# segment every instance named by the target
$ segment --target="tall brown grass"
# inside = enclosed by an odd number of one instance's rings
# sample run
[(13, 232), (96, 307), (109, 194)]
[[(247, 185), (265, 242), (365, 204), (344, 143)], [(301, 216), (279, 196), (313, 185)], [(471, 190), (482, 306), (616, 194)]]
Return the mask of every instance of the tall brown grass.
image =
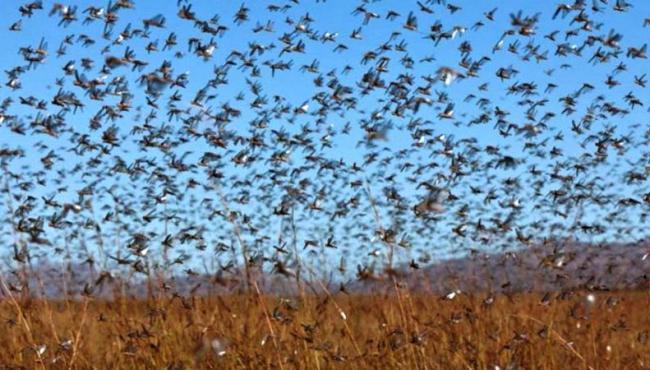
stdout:
[(460, 294), (450, 299), (399, 291), (390, 295), (339, 295), (283, 297), (253, 294), (212, 297), (179, 297), (139, 300), (126, 298), (107, 301), (84, 298), (77, 300), (6, 299), (0, 302), (0, 363), (2, 368), (157, 369), (205, 368), (210, 369), (373, 369), (378, 368), (431, 369), (650, 369), (650, 314), (650, 292), (578, 292), (545, 296), (533, 293), (493, 297)]

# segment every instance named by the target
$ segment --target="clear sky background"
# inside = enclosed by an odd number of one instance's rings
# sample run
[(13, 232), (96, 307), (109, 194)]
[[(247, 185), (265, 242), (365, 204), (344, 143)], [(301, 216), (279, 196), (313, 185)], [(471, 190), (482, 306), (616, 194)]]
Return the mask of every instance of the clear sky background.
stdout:
[[(454, 81), (451, 85), (433, 84), (432, 99), (438, 91), (455, 103), (453, 120), (440, 120), (439, 113), (448, 103), (439, 103), (403, 118), (390, 117), (389, 141), (377, 143), (382, 156), (413, 148), (414, 139), (406, 126), (412, 120), (429, 121), (420, 125), (430, 127), (434, 133), (428, 139), (441, 135), (455, 139), (476, 138), (478, 146), (493, 145), (549, 172), (557, 158), (536, 159), (522, 150), (525, 140), (519, 135), (501, 137), (493, 119), (488, 124), (468, 125), (467, 122), (485, 112), (498, 108), (511, 112), (508, 121), (522, 125), (528, 122), (520, 97), (507, 92), (514, 83), (535, 82), (539, 95), (531, 99), (548, 98), (548, 102), (538, 110), (557, 114), (548, 122), (549, 130), (536, 140), (551, 139), (563, 132), (564, 140), (550, 143), (547, 149), (557, 145), (565, 158), (577, 158), (589, 150), (580, 146), (585, 137), (570, 132), (572, 120), (579, 120), (597, 95), (626, 107), (623, 97), (632, 91), (646, 106), (633, 108), (628, 115), (598, 120), (595, 126), (615, 125), (614, 136), (632, 135), (639, 142), (648, 128), (648, 90), (634, 85), (634, 78), (650, 70), (649, 60), (624, 57), (628, 47), (640, 47), (649, 41), (650, 28), (643, 21), (650, 16), (650, 1), (630, 1), (632, 7), (626, 13), (612, 10), (615, 2), (600, 5), (602, 13), (588, 11), (596, 29), (589, 34), (605, 36), (612, 30), (622, 34), (620, 59), (594, 65), (588, 61), (598, 46), (586, 48), (582, 57), (554, 55), (559, 43), (580, 46), (589, 33), (567, 36), (565, 32), (580, 27), (571, 21), (576, 13), (551, 19), (558, 3), (545, 1), (455, 1), (462, 8), (453, 14), (444, 5), (431, 5), (433, 15), (421, 11), (416, 1), (369, 1), (363, 7), (381, 16), (365, 25), (361, 16), (352, 13), (360, 3), (345, 0), (323, 2), (248, 1), (249, 20), (240, 26), (233, 23), (233, 16), (243, 3), (234, 1), (192, 1), (192, 9), (201, 20), (218, 17), (218, 23), (227, 26), (224, 36), (213, 36), (218, 48), (208, 61), (188, 51), (188, 39), (195, 37), (206, 43), (213, 37), (201, 32), (192, 23), (177, 17), (177, 1), (136, 1), (135, 9), (119, 11), (119, 19), (107, 41), (101, 37), (103, 22), (82, 25), (84, 10), (90, 3), (101, 8), (106, 2), (69, 1), (65, 4), (78, 6), (78, 21), (69, 25), (59, 25), (59, 15), (47, 16), (53, 2), (44, 1), (44, 9), (30, 17), (21, 17), (18, 8), (24, 2), (1, 1), (0, 38), (4, 53), (0, 56), (0, 66), (5, 71), (24, 63), (19, 48), (47, 42), (48, 58), (20, 77), (21, 89), (13, 91), (5, 85), (0, 88), (0, 98), (11, 97), (16, 102), (4, 113), (16, 116), (27, 124), (37, 113), (33, 108), (18, 104), (18, 97), (34, 97), (50, 102), (59, 88), (55, 80), (63, 76), (62, 67), (72, 60), (80, 71), (80, 58), (90, 58), (96, 62), (92, 70), (83, 72), (88, 79), (102, 77), (101, 66), (108, 55), (122, 56), (127, 47), (148, 64), (142, 71), (130, 71), (130, 66), (114, 70), (107, 80), (123, 74), (133, 95), (133, 109), (115, 122), (123, 143), (106, 158), (120, 155), (128, 163), (142, 156), (164, 163), (170, 159), (155, 151), (144, 153), (137, 148), (137, 136), (128, 134), (151, 110), (136, 79), (168, 60), (171, 62), (175, 76), (185, 72), (189, 78), (185, 89), (168, 89), (157, 101), (162, 108), (174, 90), (180, 90), (184, 99), (177, 106), (197, 110), (188, 102), (214, 75), (215, 66), (222, 66), (234, 50), (248, 54), (251, 41), (276, 47), (255, 57), (262, 76), (257, 79), (269, 101), (280, 95), (293, 108), (309, 103), (309, 114), (297, 117), (294, 124), (285, 119), (271, 119), (270, 129), (298, 133), (302, 124), (313, 128), (323, 137), (330, 129), (339, 132), (348, 121), (353, 129), (350, 135), (332, 135), (332, 146), (322, 150), (323, 157), (348, 164), (364, 162), (364, 156), (374, 149), (359, 143), (365, 133), (359, 124), (390, 97), (382, 89), (365, 96), (354, 94), (358, 99), (356, 109), (345, 112), (344, 118), (330, 113), (320, 125), (312, 114), (320, 106), (312, 98), (317, 91), (312, 81), (318, 74), (301, 72), (299, 68), (317, 59), (321, 76), (335, 69), (337, 78), (344, 84), (354, 86), (377, 61), (361, 64), (365, 53), (376, 51), (383, 43), (407, 45), (405, 54), (393, 49), (385, 54), (392, 58), (383, 77), (387, 82), (406, 72), (423, 84), (422, 76), (434, 76), (441, 66), (457, 68), (461, 57), (458, 47), (465, 41), (472, 45), (471, 59), (489, 58), (477, 77)], [(205, 222), (208, 207), (201, 199), (212, 198), (212, 204), (219, 204), (217, 195), (203, 189), (185, 190), (185, 196), (154, 207), (157, 214), (175, 208), (184, 220), (173, 228), (160, 220), (140, 226), (137, 222), (128, 222), (127, 230), (120, 236), (114, 224), (105, 223), (102, 232), (107, 240), (115, 239), (110, 254), (119, 254), (131, 231), (146, 230), (159, 237), (190, 225), (204, 225), (207, 252), (194, 251), (193, 245), (177, 245), (173, 256), (189, 256), (194, 267), (214, 258), (213, 247), (220, 242), (233, 243), (230, 225), (222, 221)], [(305, 210), (299, 212), (300, 248), (307, 239), (327, 240), (328, 236), (346, 234), (338, 249), (312, 252), (332, 264), (343, 255), (367, 261), (369, 251), (383, 247), (367, 224), (373, 223), (368, 203), (363, 212), (347, 216), (344, 221), (326, 221), (329, 217)], [(511, 236), (487, 246), (449, 232), (459, 225), (451, 210), (436, 225), (407, 221), (398, 234), (418, 247), (400, 252), (400, 261), (428, 254), (440, 257), (466, 253), (469, 248), (493, 250), (513, 244)], [(65, 150), (71, 147), (68, 133), (57, 138), (37, 134), (18, 135), (0, 124), (0, 148), (25, 148), (25, 158), (12, 162), (13, 171), (26, 177), (42, 168), (41, 158), (54, 148), (59, 158), (54, 170), (71, 171), (78, 163), (85, 167), (93, 155), (78, 156)], [(228, 74), (228, 81), (208, 93), (215, 96), (204, 108), (217, 112), (226, 103), (242, 111), (240, 116), (227, 126), (243, 135), (251, 132), (248, 122), (259, 114), (248, 107), (251, 95), (246, 80), (251, 72), (235, 65)], [(608, 193), (640, 198), (647, 183), (628, 186), (624, 181), (624, 172), (647, 162), (648, 147), (632, 147), (621, 156), (613, 155), (608, 164), (588, 174), (608, 188)], [(407, 159), (393, 161), (386, 169), (374, 163), (363, 168), (372, 192), (383, 203), (382, 191), (388, 185), (376, 175), (396, 171), (394, 186), (412, 203), (424, 195), (418, 184), (406, 181), (407, 173), (398, 170), (406, 162), (422, 164), (434, 157), (433, 144), (409, 153)], [(266, 255), (276, 243), (284, 221), (273, 218), (264, 198), (253, 190), (251, 203), (231, 206), (252, 216), (258, 224), (258, 233), (246, 233), (247, 242)], [(65, 123), (77, 133), (87, 133), (97, 141), (108, 122), (98, 132), (87, 128), (90, 119), (104, 104), (115, 104), (120, 98), (108, 97), (103, 102), (91, 101), (66, 76), (63, 90), (74, 91), (86, 105), (80, 112), (66, 114)], [(292, 32), (306, 13), (315, 20), (310, 25), (320, 36), (328, 32), (337, 35), (334, 42), (306, 40), (306, 52), (278, 55), (283, 46), (278, 39), (285, 32)], [(26, 192), (38, 198), (56, 194), (58, 201), (76, 201), (77, 191), (88, 185), (79, 173), (68, 173), (58, 183), (52, 170), (45, 186), (35, 186)], [(607, 240), (638, 240), (647, 236), (641, 207), (625, 209), (623, 230), (619, 219), (615, 228), (598, 237)], [(506, 30), (511, 29), (510, 13), (541, 14), (533, 37), (508, 36), (500, 50), (492, 51)], [(489, 189), (501, 179), (515, 176), (525, 182), (529, 167), (520, 165), (515, 171), (487, 171), (470, 179), (455, 192), (467, 197), (469, 184)], [(259, 172), (268, 177), (269, 164), (263, 161), (244, 169), (229, 163), (223, 169), (228, 180), (222, 184), (224, 193), (235, 198), (239, 190), (234, 181)], [(132, 191), (131, 197), (144, 208), (147, 207), (145, 179), (130, 181), (123, 175), (105, 171), (100, 179), (101, 186), (116, 185)], [(337, 195), (325, 205), (359, 194), (366, 200), (362, 190), (344, 188), (345, 181), (313, 173), (314, 189)], [(132, 29), (144, 27), (141, 20), (163, 15), (166, 20), (165, 29), (151, 28), (148, 38), (133, 38), (117, 44), (116, 38), (129, 23)], [(518, 194), (524, 204), (518, 228), (524, 231), (542, 215), (534, 207), (540, 202), (527, 189)], [(174, 149), (178, 157), (187, 152), (186, 163), (196, 162), (206, 150), (218, 152), (203, 140), (193, 140)], [(587, 82), (595, 88), (578, 99), (575, 115), (563, 115), (560, 98), (575, 92)], [(453, 39), (435, 43), (427, 37), (431, 25), (440, 21), (443, 30), (462, 29)], [(539, 54), (546, 54), (547, 61), (522, 61), (525, 44), (539, 45)], [(100, 221), (110, 211), (110, 198), (105, 193), (93, 211), (87, 211)], [(277, 71), (273, 77), (263, 61), (292, 60), (292, 71)], [(626, 65), (626, 72), (615, 75), (620, 85), (610, 89), (604, 83), (620, 61)], [(163, 108), (153, 121), (155, 126), (165, 124), (178, 131), (181, 122), (168, 119)], [(499, 68), (513, 68), (520, 73), (503, 82), (495, 75)], [(409, 12), (415, 12), (418, 31), (410, 31), (402, 26)], [(179, 45), (167, 51), (162, 51), (164, 40), (174, 31)], [(292, 148), (292, 167), (304, 163), (302, 148)], [(73, 34), (74, 44), (66, 47), (65, 55), (55, 54), (65, 37)], [(252, 31), (256, 24), (273, 22), (274, 33)], [(602, 218), (602, 210), (580, 214), (587, 223)], [(292, 5), (286, 12), (268, 12), (268, 4)], [(571, 221), (544, 213), (545, 223), (566, 223)], [(406, 54), (416, 62), (410, 70), (398, 62)], [(349, 38), (352, 31), (362, 26), (362, 41)], [(23, 29), (18, 33), (9, 30), (10, 25), (21, 19)], [(87, 34), (95, 43), (85, 47), (77, 41)], [(482, 211), (486, 216), (501, 212), (495, 204)], [(148, 53), (144, 47), (156, 40), (159, 51)], [(390, 9), (401, 15), (391, 22), (384, 17)], [(519, 55), (508, 51), (508, 44), (519, 42)], [(390, 208), (380, 207), (381, 219), (390, 219)], [(50, 104), (41, 114), (56, 114), (59, 108)], [(230, 158), (239, 152), (237, 146), (220, 154)], [(187, 174), (175, 174), (175, 181), (183, 183), (191, 176)], [(476, 106), (479, 98), (490, 99), (487, 107)], [(543, 94), (549, 82), (558, 86), (551, 93)], [(275, 197), (270, 203), (279, 204), (281, 191), (267, 196)], [(497, 7), (492, 22), (483, 14)], [(44, 142), (49, 148), (38, 152), (35, 143)], [(559, 31), (554, 42), (543, 36)], [(50, 216), (52, 211), (39, 208), (35, 212)], [(73, 249), (82, 248), (80, 238), (73, 242)], [(55, 239), (67, 233), (51, 231)], [(335, 52), (338, 43), (348, 48)], [(480, 216), (479, 212), (469, 221), (475, 223)], [(479, 86), (488, 84), (487, 91), (480, 91)], [(243, 91), (244, 101), (235, 99)], [(491, 183), (483, 175), (494, 175)], [(160, 185), (150, 190), (161, 193)], [(353, 69), (344, 75), (346, 65)], [(426, 57), (434, 57), (428, 62), (421, 62)]]

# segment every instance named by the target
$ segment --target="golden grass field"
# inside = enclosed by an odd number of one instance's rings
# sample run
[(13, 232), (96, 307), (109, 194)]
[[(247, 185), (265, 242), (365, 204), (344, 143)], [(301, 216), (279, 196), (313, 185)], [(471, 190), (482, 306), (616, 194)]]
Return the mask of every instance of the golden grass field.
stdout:
[(430, 295), (413, 295), (401, 291), (391, 295), (361, 295), (307, 296), (284, 299), (276, 296), (239, 295), (205, 298), (165, 298), (145, 300), (119, 299), (110, 302), (83, 298), (79, 300), (5, 300), (1, 302), (0, 368), (159, 369), (330, 369), (364, 369), (387, 368), (415, 369), (650, 369), (650, 314), (650, 292), (605, 292), (595, 293), (579, 292), (562, 295), (525, 294), (489, 297), (460, 294), (450, 300)]

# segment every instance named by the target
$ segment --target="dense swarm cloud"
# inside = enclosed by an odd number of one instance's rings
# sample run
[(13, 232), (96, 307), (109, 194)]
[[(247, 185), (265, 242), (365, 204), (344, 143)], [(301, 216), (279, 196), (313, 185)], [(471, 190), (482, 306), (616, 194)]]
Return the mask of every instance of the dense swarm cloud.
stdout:
[[(647, 239), (647, 216), (650, 205), (647, 70), (647, 4), (642, 2), (582, 0), (556, 5), (539, 1), (526, 10), (502, 2), (378, 1), (290, 1), (213, 4), (184, 1), (161, 3), (159, 7), (131, 0), (115, 0), (101, 3), (32, 1), (13, 8), (6, 4), (3, 37), (7, 54), (0, 62), (5, 73), (0, 110), (1, 203), (4, 270), (13, 272), (11, 288), (19, 292), (28, 282), (21, 274), (43, 261), (89, 266), (91, 277), (82, 290), (91, 294), (116, 276), (210, 276), (214, 283), (269, 273), (291, 279), (366, 280), (417, 269), (437, 260), (477, 253), (545, 247), (543, 260), (563, 253), (564, 245), (605, 245), (615, 242), (637, 243)], [(533, 263), (528, 269), (543, 271), (554, 263)]]

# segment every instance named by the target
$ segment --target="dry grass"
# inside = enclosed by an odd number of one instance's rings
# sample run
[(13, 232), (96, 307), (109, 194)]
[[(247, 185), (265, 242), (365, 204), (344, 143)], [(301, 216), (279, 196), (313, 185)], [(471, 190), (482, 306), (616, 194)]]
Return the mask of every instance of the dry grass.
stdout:
[[(0, 347), (0, 362), (3, 368), (137, 368), (145, 369), (182, 368), (314, 369), (343, 368), (460, 369), (581, 369), (630, 369), (650, 367), (650, 344), (648, 340), (650, 294), (645, 292), (598, 293), (594, 304), (589, 304), (583, 292), (564, 297), (555, 295), (548, 304), (541, 304), (541, 294), (523, 294), (510, 297), (498, 296), (490, 305), (484, 301), (485, 297), (460, 295), (451, 300), (402, 292), (392, 296), (350, 296), (342, 295), (285, 299), (270, 296), (244, 295), (204, 298), (100, 301), (96, 300), (66, 301), (22, 300), (17, 307), (8, 300), (0, 301)], [(24, 321), (19, 318), (18, 307), (24, 316)]]

